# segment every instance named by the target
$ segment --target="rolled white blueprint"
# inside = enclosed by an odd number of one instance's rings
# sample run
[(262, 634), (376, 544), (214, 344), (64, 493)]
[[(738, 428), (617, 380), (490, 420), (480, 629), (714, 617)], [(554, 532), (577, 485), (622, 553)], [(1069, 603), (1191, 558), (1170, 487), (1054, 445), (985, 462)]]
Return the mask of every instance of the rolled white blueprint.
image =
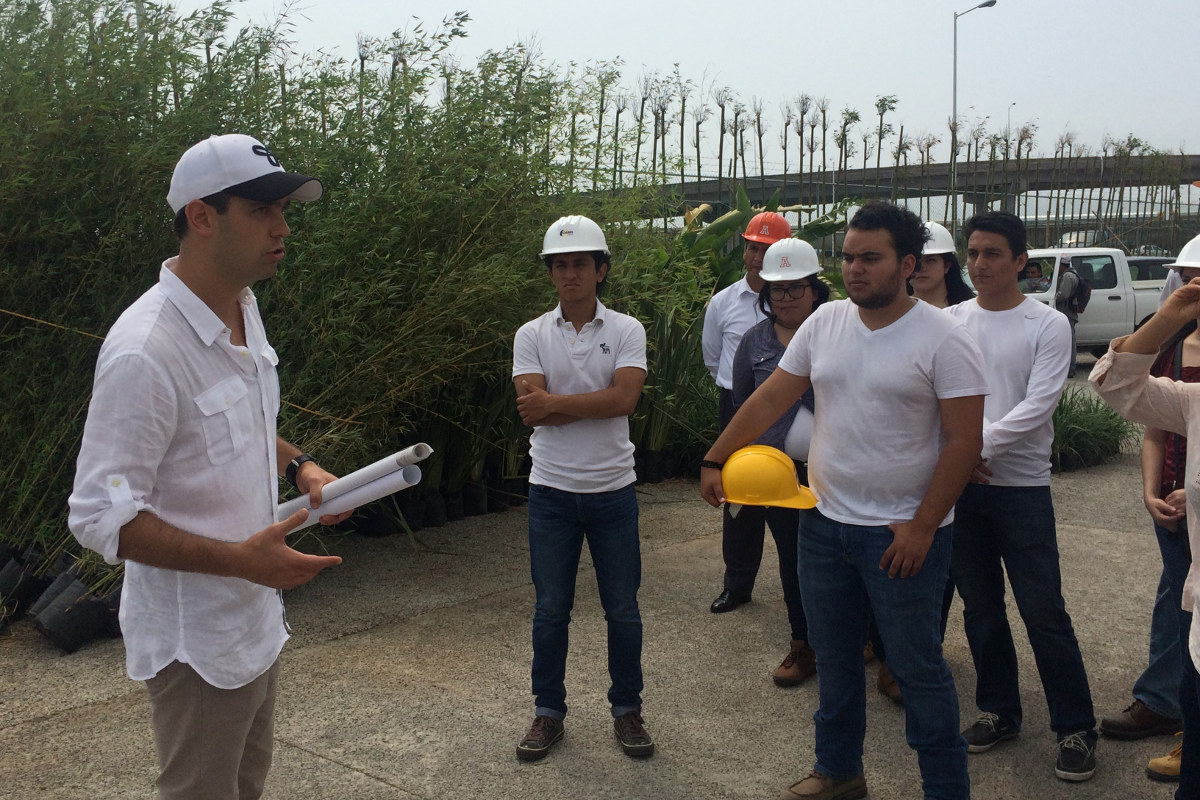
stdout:
[[(312, 512), (307, 494), (277, 506), (276, 521), (285, 519), (303, 507), (310, 509), (310, 516), (300, 525), (288, 533), (294, 533), (316, 524), (321, 516), (339, 514), (354, 508), (365, 505), (393, 493), (417, 484), (421, 477), (421, 469), (414, 465), (407, 465), (374, 480), (342, 492), (330, 500), (323, 494), (322, 504), (318, 510)], [(341, 480), (326, 485), (325, 492)]]
[(424, 443), (418, 443), (398, 452), (389, 458), (393, 458), (396, 464), (402, 467), (417, 463), (427, 458), (433, 451), (429, 445)]
[[(322, 493), (323, 507), (327, 501), (354, 489), (384, 477), (396, 471), (425, 459), (433, 452), (428, 444), (418, 443), (382, 459), (334, 481), (325, 486)], [(277, 517), (277, 521), (289, 515), (300, 507), (308, 507), (304, 505), (297, 505), (292, 511)]]

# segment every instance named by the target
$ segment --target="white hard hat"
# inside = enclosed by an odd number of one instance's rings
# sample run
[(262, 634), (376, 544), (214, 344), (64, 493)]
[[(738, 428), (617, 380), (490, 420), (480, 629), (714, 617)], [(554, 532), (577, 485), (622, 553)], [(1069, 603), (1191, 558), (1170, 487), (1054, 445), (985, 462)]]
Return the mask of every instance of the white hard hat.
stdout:
[(1200, 268), (1200, 236), (1197, 236), (1184, 245), (1174, 263), (1165, 265), (1171, 268)]
[(784, 238), (770, 245), (764, 254), (760, 276), (763, 281), (780, 281), (799, 280), (819, 274), (821, 270), (816, 251), (808, 242), (794, 238)]
[(610, 254), (602, 229), (592, 220), (579, 214), (560, 218), (550, 226), (545, 233), (541, 257), (559, 253), (602, 251), (606, 255)]
[(930, 221), (925, 223), (925, 228), (930, 237), (923, 247), (922, 255), (929, 255), (953, 253), (957, 251), (953, 237), (945, 227), (938, 223)]

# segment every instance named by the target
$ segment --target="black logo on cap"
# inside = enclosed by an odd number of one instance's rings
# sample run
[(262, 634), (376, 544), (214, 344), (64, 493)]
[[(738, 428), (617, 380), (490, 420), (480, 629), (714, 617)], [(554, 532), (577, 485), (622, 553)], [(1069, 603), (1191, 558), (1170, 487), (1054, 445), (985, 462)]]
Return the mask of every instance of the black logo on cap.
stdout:
[(279, 161), (273, 153), (266, 147), (262, 145), (257, 144), (252, 146), (252, 152), (256, 155), (267, 158), (269, 164), (273, 167), (279, 168), (281, 166)]

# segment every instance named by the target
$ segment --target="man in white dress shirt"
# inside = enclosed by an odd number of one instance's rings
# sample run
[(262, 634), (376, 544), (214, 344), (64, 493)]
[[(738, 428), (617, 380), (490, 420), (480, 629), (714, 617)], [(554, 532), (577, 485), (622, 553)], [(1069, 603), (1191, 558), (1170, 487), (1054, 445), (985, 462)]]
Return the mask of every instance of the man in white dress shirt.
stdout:
[[(765, 253), (771, 244), (791, 236), (791, 226), (783, 216), (774, 212), (761, 212), (750, 220), (744, 233), (743, 261), (746, 271), (743, 278), (714, 295), (705, 312), (702, 336), (703, 359), (719, 390), (719, 432), (723, 430), (734, 414), (732, 365), (743, 334), (765, 317), (758, 305), (758, 297), (764, 283), (760, 275)], [(726, 510), (723, 514), (722, 556), (726, 566), (722, 591), (709, 608), (715, 614), (733, 610), (750, 599), (761, 560), (761, 542), (765, 534), (763, 520), (752, 514), (740, 521)]]
[[(147, 682), (159, 769), (156, 798), (259, 798), (271, 762), (278, 656), (288, 635), (280, 590), (304, 583), (341, 558), (304, 555), (285, 544), (286, 533), (308, 517), (304, 509), (277, 524), (278, 476), (283, 475), (319, 507), (321, 488), (335, 478), (275, 433), (280, 397), (276, 365), (250, 284), (274, 276), (284, 255), (283, 239), (291, 233), (284, 216), (290, 200), (316, 201), (323, 191), (318, 179), (286, 172), (272, 152), (249, 135), (212, 136), (189, 149), (176, 165), (167, 199), (175, 215), (179, 254), (163, 262), (158, 281), (118, 318), (100, 350), (70, 505), (69, 526), (78, 540), (113, 564), (126, 562), (120, 616), (130, 678)], [(320, 518), (328, 525), (348, 514)]]

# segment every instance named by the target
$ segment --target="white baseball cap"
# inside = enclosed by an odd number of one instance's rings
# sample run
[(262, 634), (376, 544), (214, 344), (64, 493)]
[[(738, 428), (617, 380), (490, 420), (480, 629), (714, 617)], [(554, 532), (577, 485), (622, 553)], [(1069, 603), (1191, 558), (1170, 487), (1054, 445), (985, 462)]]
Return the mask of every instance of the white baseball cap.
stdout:
[(310, 176), (286, 172), (274, 154), (264, 145), (252, 137), (240, 134), (212, 135), (190, 148), (181, 157), (174, 170), (167, 199), (172, 211), (176, 213), (190, 202), (223, 191), (232, 195), (262, 202), (272, 202), (289, 197), (304, 202), (320, 199), (323, 189), (321, 182)]

